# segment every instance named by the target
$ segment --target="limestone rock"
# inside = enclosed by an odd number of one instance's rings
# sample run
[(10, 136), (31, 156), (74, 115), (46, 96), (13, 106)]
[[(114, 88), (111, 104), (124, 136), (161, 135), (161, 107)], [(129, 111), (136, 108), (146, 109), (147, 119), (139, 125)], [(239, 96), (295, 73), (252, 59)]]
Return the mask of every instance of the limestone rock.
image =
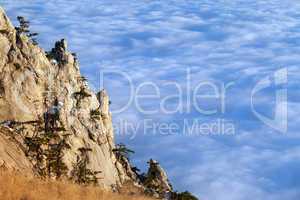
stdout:
[[(26, 152), (29, 148), (23, 138), (27, 138), (27, 143), (37, 136), (41, 137), (45, 134), (45, 130), (43, 130), (44, 116), (47, 111), (54, 103), (56, 99), (63, 104), (59, 117), (59, 127), (60, 131), (54, 131), (58, 138), (63, 139), (68, 147), (63, 150), (63, 161), (67, 168), (69, 177), (75, 165), (81, 155), (80, 149), (91, 149), (87, 153), (88, 159), (87, 168), (94, 172), (102, 172), (97, 175), (99, 184), (105, 187), (109, 187), (122, 184), (125, 180), (129, 178), (112, 151), (114, 147), (114, 140), (111, 115), (109, 111), (109, 98), (105, 91), (101, 91), (99, 101), (96, 96), (82, 79), (76, 59), (67, 49), (67, 42), (63, 40), (57, 42), (51, 52), (45, 53), (43, 49), (31, 43), (26, 36), (19, 36), (1, 7), (0, 9), (0, 118), (0, 122), (8, 121), (13, 122), (17, 122), (11, 127), (16, 134), (15, 128), (19, 130), (19, 143)], [(22, 163), (16, 163), (7, 156), (0, 153), (0, 157), (6, 164), (9, 160), (9, 166), (14, 166), (19, 169), (26, 169), (30, 170), (29, 160), (36, 165), (33, 158), (26, 160), (23, 153), (17, 155), (22, 158)], [(39, 147), (42, 151), (54, 145), (58, 145), (58, 140), (54, 139), (48, 144), (43, 144)], [(3, 139), (0, 131), (0, 147), (5, 146), (6, 149), (11, 145), (9, 141)], [(96, 117), (92, 116), (92, 111), (100, 111), (100, 115)], [(11, 151), (16, 152), (13, 148)]]
[(23, 151), (15, 140), (11, 137), (13, 134), (10, 129), (4, 128), (0, 128), (0, 168), (4, 168), (5, 169), (18, 171), (28, 176), (33, 176), (32, 165), (28, 160), (26, 156)]
[(166, 173), (162, 167), (161, 167), (157, 161), (150, 159), (149, 163), (149, 167), (148, 172), (146, 176), (146, 179), (143, 184), (149, 193), (155, 196), (159, 197), (164, 198), (173, 190), (171, 184), (170, 184)]

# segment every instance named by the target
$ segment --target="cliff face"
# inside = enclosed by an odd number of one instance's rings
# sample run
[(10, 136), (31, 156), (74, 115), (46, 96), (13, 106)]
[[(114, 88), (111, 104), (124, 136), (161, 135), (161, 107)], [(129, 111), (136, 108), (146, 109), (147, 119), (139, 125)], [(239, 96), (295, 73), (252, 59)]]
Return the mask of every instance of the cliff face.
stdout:
[(0, 6), (0, 136), (0, 168), (16, 170), (30, 176), (34, 175), (56, 179), (67, 177), (76, 183), (83, 184), (95, 184), (118, 191), (122, 185), (130, 184), (143, 193), (161, 199), (170, 199), (174, 194), (165, 172), (156, 161), (150, 159), (149, 164), (149, 170), (147, 174), (139, 174), (137, 169), (130, 164), (127, 155), (131, 150), (127, 149), (125, 145), (115, 145), (111, 114), (109, 110), (110, 99), (104, 90), (96, 94), (91, 91), (85, 78), (81, 76), (76, 55), (68, 51), (67, 42), (63, 40), (56, 42), (54, 48), (47, 53), (37, 45), (35, 41), (31, 39), (26, 30), (26, 21), (20, 18), (24, 25), (16, 28), (12, 25)]
[(13, 170), (16, 169), (29, 176), (33, 174), (33, 170), (32, 172), (33, 167), (32, 165), (27, 158), (25, 154), (22, 150), (17, 144), (17, 142), (13, 140), (10, 136), (11, 134), (10, 130), (9, 130), (5, 128), (1, 128), (0, 131), (0, 168), (4, 168), (9, 170)]
[[(76, 165), (80, 171), (80, 162), (89, 171), (89, 175), (97, 179), (100, 185), (108, 187), (119, 185), (129, 178), (122, 166), (117, 160), (113, 152), (115, 147), (111, 116), (109, 109), (109, 98), (105, 91), (101, 91), (98, 99), (89, 88), (85, 79), (81, 76), (76, 58), (67, 49), (67, 44), (65, 40), (57, 42), (51, 52), (45, 53), (43, 49), (34, 44), (23, 34), (19, 34), (12, 25), (2, 9), (0, 9), (0, 121), (7, 130), (5, 136), (0, 130), (0, 164), (5, 165), (11, 156), (6, 156), (12, 151), (19, 155), (14, 158), (21, 163), (10, 161), (7, 167), (30, 171), (34, 169), (35, 173), (43, 173), (48, 172), (50, 176), (57, 176), (54, 164), (49, 167), (53, 160), (62, 165), (58, 159), (62, 160), (67, 176), (74, 176)], [(59, 117), (55, 130), (45, 131), (45, 115), (53, 105), (58, 102), (62, 105), (59, 113)], [(51, 161), (50, 157), (52, 150), (57, 150), (58, 154)], [(2, 147), (12, 146), (12, 150), (6, 150)]]

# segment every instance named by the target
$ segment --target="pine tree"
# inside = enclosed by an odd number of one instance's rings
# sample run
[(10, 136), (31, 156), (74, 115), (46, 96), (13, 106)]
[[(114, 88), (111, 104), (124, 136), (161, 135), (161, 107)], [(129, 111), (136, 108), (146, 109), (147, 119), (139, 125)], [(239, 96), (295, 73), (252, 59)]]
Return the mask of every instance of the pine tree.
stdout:
[(135, 152), (132, 150), (126, 147), (126, 145), (121, 143), (122, 144), (117, 144), (115, 149), (113, 149), (113, 151), (115, 154), (118, 160), (119, 160), (123, 157), (124, 157), (129, 160), (130, 154), (134, 154)]
[(17, 19), (19, 22), (19, 27), (16, 27), (17, 32), (20, 34), (25, 33), (25, 34), (29, 34), (30, 33), (29, 28), (30, 22), (28, 21), (23, 17), (22, 16), (18, 16)]
[(191, 192), (186, 191), (184, 192), (179, 193), (177, 192), (173, 192), (171, 195), (171, 199), (174, 200), (198, 200), (198, 198), (197, 198), (190, 193)]
[(89, 163), (88, 152), (92, 150), (91, 149), (85, 148), (80, 148), (81, 155), (77, 157), (77, 162), (74, 164), (72, 172), (72, 180), (76, 182), (75, 183), (79, 184), (88, 185), (92, 184), (93, 185), (97, 185), (99, 177), (98, 179), (97, 175), (101, 173), (101, 171), (93, 171), (87, 167), (88, 163)]
[(23, 34), (27, 36), (30, 40), (32, 43), (32, 44), (36, 45), (38, 44), (37, 39), (38, 33), (34, 33), (30, 32), (30, 22), (23, 17), (22, 16), (18, 16), (17, 19), (19, 23), (19, 27), (15, 27), (16, 30), (18, 35), (22, 35)]

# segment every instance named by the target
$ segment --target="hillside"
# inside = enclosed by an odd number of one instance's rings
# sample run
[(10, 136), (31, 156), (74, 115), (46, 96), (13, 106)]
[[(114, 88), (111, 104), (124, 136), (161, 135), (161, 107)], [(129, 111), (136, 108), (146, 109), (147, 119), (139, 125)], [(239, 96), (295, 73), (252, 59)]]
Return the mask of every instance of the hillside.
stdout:
[(131, 188), (127, 188), (123, 190), (120, 194), (111, 193), (110, 191), (104, 190), (98, 187), (85, 187), (65, 182), (51, 181), (42, 181), (42, 180), (25, 177), (20, 174), (16, 173), (8, 173), (0, 170), (0, 199), (11, 200), (58, 200), (56, 199), (64, 200), (79, 200), (83, 199), (90, 200), (131, 200), (151, 200), (151, 198), (148, 198), (137, 192), (135, 194)]

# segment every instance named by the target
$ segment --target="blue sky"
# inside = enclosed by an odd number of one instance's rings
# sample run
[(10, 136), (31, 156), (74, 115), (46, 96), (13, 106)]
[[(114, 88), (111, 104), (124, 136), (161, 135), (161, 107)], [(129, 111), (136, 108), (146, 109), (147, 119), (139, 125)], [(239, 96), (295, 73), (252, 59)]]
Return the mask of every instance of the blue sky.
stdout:
[[(135, 137), (132, 130), (116, 131), (117, 142), (124, 142), (137, 151), (132, 159), (135, 164), (145, 170), (147, 161), (150, 157), (159, 160), (168, 173), (176, 190), (188, 190), (196, 194), (201, 200), (300, 200), (300, 135), (299, 131), (300, 97), (299, 93), (300, 37), (300, 3), (296, 1), (264, 0), (260, 1), (240, 0), (211, 0), (193, 1), (189, 0), (139, 1), (83, 0), (79, 1), (59, 0), (0, 0), (1, 4), (6, 10), (12, 20), (18, 15), (26, 16), (32, 23), (32, 30), (39, 32), (39, 44), (48, 51), (57, 39), (66, 38), (72, 51), (77, 52), (80, 61), (82, 73), (89, 78), (91, 88), (97, 90), (100, 86), (100, 72), (112, 70), (129, 74), (135, 88), (146, 81), (154, 83), (160, 87), (161, 99), (145, 99), (141, 104), (144, 108), (158, 108), (163, 98), (177, 93), (177, 88), (163, 85), (168, 82), (177, 82), (183, 89), (182, 96), (186, 97), (189, 91), (194, 91), (198, 84), (204, 81), (212, 82), (219, 90), (223, 85), (232, 84), (227, 91), (225, 100), (226, 108), (224, 112), (220, 111), (219, 99), (203, 100), (198, 103), (205, 109), (217, 108), (217, 113), (208, 115), (201, 114), (194, 107), (188, 112), (168, 114), (159, 109), (155, 114), (146, 114), (138, 110), (133, 102), (124, 112), (113, 114), (115, 125), (119, 124), (120, 120), (125, 120), (130, 123), (138, 124), (149, 118), (154, 123), (177, 123), (180, 127), (175, 134), (159, 134), (149, 130), (145, 134), (140, 126)], [(264, 123), (251, 110), (251, 93), (259, 81), (266, 77), (274, 79), (273, 74), (280, 69), (288, 69), (288, 82), (284, 87), (288, 93), (288, 130), (283, 133)], [(125, 104), (130, 96), (129, 85), (124, 77), (113, 74), (104, 77), (105, 86), (111, 97), (113, 111)], [(184, 120), (192, 121), (196, 119), (202, 124), (209, 124), (219, 120), (234, 125), (234, 135), (221, 135), (213, 132), (204, 135), (193, 133), (189, 135), (184, 134)], [(278, 90), (275, 85), (257, 93), (254, 99), (254, 105), (258, 112), (269, 117), (275, 114), (275, 95)], [(190, 69), (191, 88), (187, 90), (186, 73)], [(167, 102), (171, 109), (178, 104), (174, 99)], [(202, 88), (205, 95), (210, 93), (212, 88)], [(144, 93), (153, 93), (153, 88), (143, 89)]]

